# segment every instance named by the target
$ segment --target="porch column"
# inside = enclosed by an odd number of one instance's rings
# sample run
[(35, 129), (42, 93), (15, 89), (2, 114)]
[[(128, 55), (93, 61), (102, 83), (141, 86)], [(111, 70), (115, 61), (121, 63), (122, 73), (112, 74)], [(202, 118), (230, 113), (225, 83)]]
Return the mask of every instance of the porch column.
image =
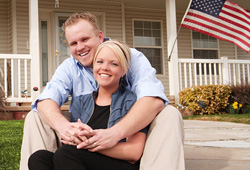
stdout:
[[(175, 0), (166, 0), (166, 13), (167, 33), (167, 39), (168, 53), (168, 57), (170, 54), (172, 50), (171, 58), (172, 59), (168, 62), (169, 74), (169, 81), (170, 95), (174, 95), (175, 97), (175, 103), (179, 103), (179, 94), (178, 96), (179, 91), (178, 66), (178, 57), (177, 40), (175, 44), (175, 46), (174, 43), (174, 42), (177, 36), (176, 19), (176, 4)], [(172, 52), (173, 45), (174, 45), (174, 48)]]
[(228, 61), (228, 57), (221, 57), (222, 62), (223, 60), (222, 74), (223, 80), (223, 84), (226, 85), (230, 84), (229, 73)]
[[(16, 0), (12, 0), (11, 4), (12, 12), (12, 24), (11, 22), (12, 26), (12, 52), (13, 54), (17, 54), (17, 27), (16, 10), (17, 12), (16, 7)], [(18, 63), (15, 59), (13, 64), (14, 66), (13, 70), (14, 68), (14, 73), (17, 73), (18, 71)], [(13, 74), (14, 82), (18, 82), (18, 78), (17, 74)], [(18, 96), (20, 92), (18, 90), (14, 90), (14, 96)], [(18, 89), (18, 83), (16, 83), (13, 85), (14, 89)]]
[[(39, 41), (40, 43), (39, 36), (39, 17), (38, 4), (38, 0), (29, 0), (29, 21), (30, 35), (29, 40), (30, 38), (30, 54), (32, 58), (31, 63), (31, 90), (30, 88), (32, 100), (34, 100), (40, 93), (41, 86), (40, 77), (40, 57), (39, 46), (40, 48)], [(33, 91), (33, 87), (38, 87), (38, 91)]]

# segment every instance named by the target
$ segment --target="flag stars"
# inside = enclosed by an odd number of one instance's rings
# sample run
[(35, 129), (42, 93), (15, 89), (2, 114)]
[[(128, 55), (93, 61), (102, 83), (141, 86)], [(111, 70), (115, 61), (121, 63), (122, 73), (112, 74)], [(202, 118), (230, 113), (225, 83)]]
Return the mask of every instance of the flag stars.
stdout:
[(191, 4), (190, 8), (196, 10), (206, 13), (213, 16), (218, 17), (219, 14), (225, 2), (225, 0), (193, 0)]

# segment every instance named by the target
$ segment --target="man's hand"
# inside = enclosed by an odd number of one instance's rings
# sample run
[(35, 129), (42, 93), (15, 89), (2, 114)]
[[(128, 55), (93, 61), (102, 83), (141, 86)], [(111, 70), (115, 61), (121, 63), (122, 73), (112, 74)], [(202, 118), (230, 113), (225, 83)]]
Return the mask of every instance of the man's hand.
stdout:
[[(62, 143), (72, 145), (77, 145), (83, 143), (88, 144), (88, 139), (93, 132), (92, 128), (90, 127), (86, 124), (82, 123), (80, 119), (78, 119), (78, 122), (70, 123), (71, 124), (67, 127), (66, 127), (64, 131), (60, 132), (60, 133), (62, 139), (61, 140)], [(79, 135), (81, 132), (81, 136)]]
[(119, 138), (119, 133), (113, 131), (112, 128), (108, 128), (110, 129), (102, 129), (94, 130), (91, 134), (90, 132), (90, 137), (88, 140), (88, 144), (87, 144), (84, 142), (78, 145), (77, 146), (78, 149), (87, 149), (92, 152), (95, 152), (101, 150), (110, 148), (114, 146), (118, 143), (120, 136)]

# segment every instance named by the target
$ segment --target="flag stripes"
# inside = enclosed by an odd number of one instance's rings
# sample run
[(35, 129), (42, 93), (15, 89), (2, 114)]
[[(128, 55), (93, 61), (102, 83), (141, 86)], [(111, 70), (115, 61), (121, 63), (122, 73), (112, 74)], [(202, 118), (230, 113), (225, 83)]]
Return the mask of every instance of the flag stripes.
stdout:
[[(236, 4), (229, 2), (231, 1), (226, 0), (219, 13), (218, 17), (216, 17), (216, 13), (210, 15), (209, 12), (211, 13), (215, 11), (210, 11), (206, 9), (212, 5), (206, 7), (208, 0), (204, 0), (200, 1), (196, 0), (192, 0), (192, 4), (185, 17), (181, 25), (182, 26), (208, 35), (213, 37), (231, 42), (235, 44), (244, 50), (244, 51), (249, 52), (250, 48), (250, 13)], [(203, 3), (203, 8), (197, 10), (198, 6), (199, 8), (198, 3)], [(207, 12), (203, 12), (205, 8)], [(209, 1), (215, 1), (211, 0)]]

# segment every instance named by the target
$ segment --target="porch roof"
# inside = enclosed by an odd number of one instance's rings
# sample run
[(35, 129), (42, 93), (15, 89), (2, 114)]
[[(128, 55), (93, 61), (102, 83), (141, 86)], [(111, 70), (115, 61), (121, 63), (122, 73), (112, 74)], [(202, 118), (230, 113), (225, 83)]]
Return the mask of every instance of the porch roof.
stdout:
[[(157, 4), (156, 1), (148, 0), (101, 0), (104, 1), (108, 1), (121, 2), (125, 2), (123, 3), (127, 5), (125, 6), (137, 7), (152, 8), (165, 9), (165, 1), (167, 0), (157, 0)], [(176, 6), (177, 10), (186, 10), (188, 5), (190, 1), (191, 0), (176, 0)], [(249, 1), (245, 0), (229, 0), (229, 1), (237, 4), (246, 9), (250, 10), (250, 5)]]

